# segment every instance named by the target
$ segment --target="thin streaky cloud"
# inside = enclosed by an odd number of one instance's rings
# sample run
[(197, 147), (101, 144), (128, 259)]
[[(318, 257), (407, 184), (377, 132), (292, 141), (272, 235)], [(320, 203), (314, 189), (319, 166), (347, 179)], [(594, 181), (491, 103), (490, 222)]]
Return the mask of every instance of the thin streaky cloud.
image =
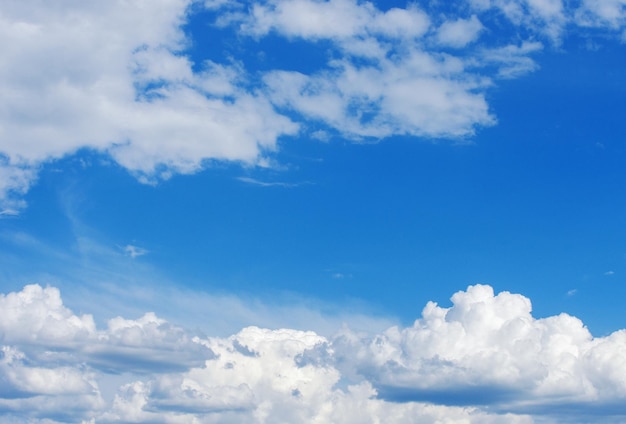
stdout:
[(293, 188), (298, 187), (304, 185), (309, 185), (313, 183), (307, 181), (303, 182), (291, 183), (276, 181), (264, 181), (253, 178), (247, 177), (237, 177), (237, 181), (238, 180), (247, 184), (260, 186), (263, 187), (276, 187)]

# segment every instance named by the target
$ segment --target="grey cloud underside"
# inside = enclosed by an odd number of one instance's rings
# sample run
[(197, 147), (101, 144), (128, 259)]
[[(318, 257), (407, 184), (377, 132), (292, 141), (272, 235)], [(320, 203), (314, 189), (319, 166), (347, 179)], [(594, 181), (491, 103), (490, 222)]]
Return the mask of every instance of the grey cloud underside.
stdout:
[[(575, 8), (558, 0), (469, 0), (447, 16), (412, 5), (384, 10), (372, 3), (349, 0), (279, 0), (249, 3), (232, 1), (204, 2), (181, 0), (40, 3), (33, 0), (7, 0), (0, 6), (0, 43), (5, 47), (0, 58), (0, 90), (4, 102), (0, 110), (0, 196), (2, 216), (14, 215), (24, 206), (23, 197), (36, 179), (39, 166), (82, 149), (91, 149), (109, 156), (144, 182), (154, 182), (177, 173), (195, 173), (213, 159), (266, 165), (280, 137), (300, 135), (308, 123), (315, 122), (350, 139), (381, 138), (402, 134), (422, 138), (460, 138), (472, 136), (478, 129), (497, 123), (485, 95), (498, 78), (515, 78), (538, 68), (531, 55), (545, 45), (557, 45), (571, 30), (594, 30), (620, 36), (626, 19), (622, 0), (584, 1)], [(186, 50), (192, 41), (183, 26), (203, 3), (218, 30), (235, 33), (241, 38), (259, 39), (271, 35), (312, 43), (327, 41), (332, 57), (312, 72), (271, 68), (259, 75), (240, 57), (226, 64), (210, 60), (194, 65)], [(512, 37), (494, 42), (487, 36), (494, 14), (509, 24)]]
[[(412, 327), (391, 327), (379, 334), (368, 334), (344, 328), (330, 338), (310, 331), (248, 327), (229, 337), (198, 337), (149, 313), (135, 320), (118, 317), (109, 321), (105, 329), (97, 329), (90, 315), (78, 316), (64, 306), (58, 290), (34, 285), (0, 297), (0, 382), (0, 408), (5, 415), (42, 422), (219, 422), (335, 422), (339, 423), (388, 422), (534, 422), (586, 422), (601, 419), (609, 423), (626, 419), (626, 363), (623, 356), (626, 346), (626, 329), (595, 339), (578, 319), (565, 314), (539, 319), (532, 317), (530, 299), (506, 292), (495, 294), (489, 286), (476, 285), (453, 295), (451, 308), (443, 308), (430, 301)], [(111, 373), (115, 375), (114, 397), (103, 395)]]

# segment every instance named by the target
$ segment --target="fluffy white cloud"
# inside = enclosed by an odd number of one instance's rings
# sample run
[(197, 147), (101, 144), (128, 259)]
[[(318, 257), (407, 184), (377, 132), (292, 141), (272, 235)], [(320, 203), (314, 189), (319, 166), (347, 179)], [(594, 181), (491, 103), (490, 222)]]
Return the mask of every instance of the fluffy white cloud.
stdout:
[(92, 316), (88, 315), (77, 316), (64, 306), (58, 289), (53, 287), (42, 288), (38, 285), (27, 285), (22, 291), (0, 296), (0, 342), (5, 343), (31, 344), (35, 345), (39, 344), (67, 346), (69, 344), (94, 337), (96, 330)]
[(119, 317), (109, 320), (107, 330), (98, 330), (91, 315), (77, 316), (64, 306), (58, 289), (53, 287), (42, 288), (38, 285), (27, 285), (22, 291), (0, 296), (0, 343), (9, 346), (18, 346), (32, 359), (47, 363), (65, 363), (69, 364), (88, 360), (92, 366), (116, 372), (148, 372), (158, 369), (181, 369), (200, 362), (213, 354), (178, 327), (174, 326), (150, 313), (136, 320), (129, 320)]
[[(248, 327), (229, 337), (196, 337), (150, 313), (134, 321), (118, 317), (109, 321), (106, 329), (97, 330), (88, 315), (78, 317), (64, 306), (56, 289), (30, 286), (1, 298), (0, 408), (14, 422), (145, 422), (182, 423), (266, 422), (409, 423), (459, 422), (524, 423), (538, 421), (573, 421), (622, 420), (626, 415), (623, 403), (626, 398), (626, 329), (595, 339), (579, 319), (565, 314), (538, 319), (532, 316), (530, 299), (504, 291), (496, 295), (490, 286), (476, 285), (455, 294), (448, 309), (429, 301), (416, 323), (406, 328), (392, 327), (378, 334), (356, 332), (344, 327), (333, 337), (324, 337), (312, 331)], [(102, 390), (114, 380), (117, 389)]]
[(267, 74), (265, 79), (272, 101), (281, 106), (292, 108), (306, 116), (323, 121), (348, 137), (385, 137), (396, 134), (405, 134), (429, 137), (457, 137), (472, 134), (476, 126), (493, 124), (495, 120), (489, 112), (484, 95), (477, 92), (486, 82), (464, 72), (464, 63), (452, 57), (412, 50), (404, 57), (395, 60), (383, 59), (375, 66), (357, 66), (348, 60), (335, 62), (333, 71), (319, 75), (309, 76), (296, 72), (278, 71)]
[(264, 35), (274, 29), (288, 36), (295, 36), (314, 39), (321, 38), (339, 38), (350, 37), (363, 32), (367, 24), (372, 19), (375, 9), (371, 4), (359, 5), (353, 0), (332, 0), (326, 1), (304, 0), (279, 0), (265, 3), (253, 3), (251, 14), (251, 22), (245, 26), (251, 33), (258, 35)]
[[(42, 164), (88, 148), (109, 156), (143, 181), (152, 183), (178, 173), (194, 173), (213, 159), (264, 165), (281, 136), (297, 134), (299, 126), (295, 119), (319, 121), (348, 138), (380, 138), (395, 135), (455, 138), (471, 135), (479, 128), (496, 123), (486, 101), (486, 91), (499, 78), (517, 77), (538, 67), (531, 57), (542, 44), (557, 44), (576, 25), (622, 31), (625, 21), (624, 0), (598, 0), (572, 4), (558, 0), (468, 0), (470, 6), (444, 12), (429, 8), (430, 15), (416, 5), (384, 9), (372, 2), (349, 0), (273, 0), (256, 2), (173, 0), (46, 2), (35, 0), (6, 0), (0, 7), (0, 43), (4, 46), (0, 60), (0, 216), (14, 215), (24, 206), (23, 197), (35, 180)], [(210, 49), (203, 59), (192, 58), (188, 46), (205, 42), (185, 33), (185, 25), (195, 9), (203, 5), (214, 18), (215, 30), (261, 38), (270, 35), (310, 42), (311, 48), (326, 48), (328, 60), (309, 66), (307, 72), (289, 69), (250, 70), (250, 56), (237, 57), (238, 51), (228, 63), (216, 63)], [(494, 31), (493, 10), (499, 11), (510, 25), (504, 38), (477, 36)], [(227, 46), (215, 45), (216, 56)]]
[(405, 9), (393, 8), (383, 12), (369, 2), (358, 2), (354, 0), (270, 0), (272, 1), (253, 3), (251, 13), (243, 26), (244, 30), (258, 36), (265, 35), (271, 31), (275, 31), (290, 37), (299, 37), (307, 39), (334, 39), (346, 41), (358, 36), (379, 35), (394, 38), (413, 38), (422, 36), (427, 30), (429, 26), (429, 17), (413, 5)]
[(584, 0), (582, 6), (578, 11), (577, 17), (580, 24), (594, 26), (608, 26), (614, 29), (622, 29), (626, 23), (626, 0)]
[(0, 112), (0, 199), (7, 209), (18, 209), (20, 196), (27, 190), (39, 164), (88, 148), (108, 153), (122, 165), (146, 179), (166, 178), (173, 172), (189, 173), (198, 170), (208, 158), (256, 163), (266, 152), (274, 149), (278, 136), (296, 132), (297, 126), (275, 112), (270, 104), (259, 95), (236, 88), (240, 70), (235, 66), (222, 66), (208, 61), (199, 72), (193, 72), (191, 62), (181, 54), (187, 42), (181, 27), (185, 22), (191, 0), (84, 2), (46, 2), (9, 0), (0, 6), (0, 43), (5, 47), (0, 58), (0, 91), (3, 99)]
[(449, 46), (459, 48), (463, 47), (476, 40), (479, 34), (484, 28), (481, 23), (475, 15), (474, 15), (467, 19), (460, 19), (452, 21), (447, 21), (442, 24), (437, 31), (437, 39), (439, 43), (445, 46)]
[(540, 319), (532, 318), (530, 300), (522, 296), (505, 292), (495, 295), (491, 287), (478, 285), (452, 296), (453, 307), (443, 308), (432, 302), (427, 303), (420, 318), (411, 327), (402, 329), (394, 327), (376, 336), (363, 338), (349, 331), (335, 339), (332, 345), (341, 364), (352, 368), (345, 373), (367, 376), (387, 399), (437, 400), (454, 404), (470, 398), (475, 403), (490, 404), (494, 410), (520, 411), (569, 405), (585, 406), (599, 409), (622, 401), (626, 392), (626, 362), (619, 357), (626, 347), (626, 333), (622, 330), (604, 338), (593, 338), (581, 321), (566, 314)]
[(338, 388), (341, 377), (340, 373), (333, 365), (304, 361), (302, 355), (308, 351), (327, 344), (327, 340), (314, 333), (286, 329), (272, 330), (250, 327), (229, 338), (209, 338), (204, 343), (218, 354), (201, 368), (195, 368), (181, 375), (160, 377), (150, 383), (136, 382), (122, 388), (121, 394), (116, 397), (114, 408), (103, 415), (104, 421), (115, 421), (131, 413), (142, 421), (151, 421), (157, 417), (163, 421), (176, 417), (182, 422), (194, 419), (205, 423), (222, 422), (326, 422), (349, 423), (378, 422), (402, 423), (467, 422), (530, 422), (529, 417), (509, 415), (500, 416), (485, 413), (475, 408), (437, 406), (418, 403), (395, 404), (376, 398), (376, 392), (367, 381)]
[[(489, 85), (485, 78), (473, 74), (465, 67), (463, 59), (424, 49), (423, 45), (430, 26), (430, 17), (413, 5), (405, 9), (393, 8), (383, 12), (371, 3), (359, 3), (349, 0), (316, 1), (312, 0), (275, 0), (270, 2), (255, 4), (252, 13), (242, 24), (246, 31), (259, 37), (273, 31), (288, 37), (297, 37), (311, 41), (326, 39), (333, 42), (342, 58), (330, 60), (325, 69), (309, 75), (293, 71), (272, 71), (266, 74), (264, 80), (269, 89), (271, 100), (280, 107), (294, 110), (306, 118), (322, 121), (348, 138), (371, 137), (381, 138), (399, 134), (428, 137), (460, 137), (473, 134), (476, 127), (492, 125), (495, 121), (489, 110), (482, 91)], [(460, 20), (442, 25), (439, 35), (440, 43), (459, 47), (472, 41), (482, 26), (475, 16), (467, 20)]]

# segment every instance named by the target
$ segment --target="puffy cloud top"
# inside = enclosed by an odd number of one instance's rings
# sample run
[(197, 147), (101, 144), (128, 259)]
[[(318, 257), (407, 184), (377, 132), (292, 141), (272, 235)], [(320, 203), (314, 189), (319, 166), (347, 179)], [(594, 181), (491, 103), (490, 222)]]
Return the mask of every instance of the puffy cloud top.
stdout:
[[(392, 327), (379, 334), (361, 334), (345, 328), (329, 339), (310, 331), (248, 327), (227, 338), (194, 336), (149, 312), (139, 319), (112, 318), (105, 330), (96, 329), (89, 315), (78, 317), (63, 305), (58, 289), (32, 285), (0, 297), (0, 323), (3, 335), (0, 359), (0, 407), (17, 420), (41, 420), (113, 422), (327, 422), (350, 423), (375, 422), (531, 422), (535, 419), (583, 421), (604, 415), (608, 421), (626, 417), (623, 403), (626, 396), (626, 329), (595, 339), (579, 319), (566, 314), (537, 319), (532, 316), (530, 299), (507, 291), (495, 294), (490, 286), (476, 285), (452, 295), (452, 307), (445, 308), (429, 301), (412, 327)], [(116, 395), (107, 398), (101, 388), (110, 384), (116, 382)]]

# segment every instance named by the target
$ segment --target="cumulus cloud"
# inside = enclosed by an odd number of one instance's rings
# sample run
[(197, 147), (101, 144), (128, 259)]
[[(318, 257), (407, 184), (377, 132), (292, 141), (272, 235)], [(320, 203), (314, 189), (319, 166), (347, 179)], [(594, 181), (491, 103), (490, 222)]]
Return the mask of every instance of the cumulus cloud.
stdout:
[(600, 412), (608, 405), (618, 404), (626, 391), (626, 380), (614, 377), (625, 373), (624, 361), (616, 360), (615, 353), (623, 351), (626, 332), (621, 330), (607, 337), (594, 339), (580, 320), (567, 314), (538, 319), (531, 316), (531, 302), (523, 296), (504, 292), (494, 295), (492, 287), (477, 285), (452, 296), (452, 308), (443, 308), (430, 301), (412, 327), (404, 328), (393, 327), (375, 337), (363, 337), (351, 332), (339, 336), (331, 343), (337, 359), (350, 370), (345, 373), (366, 376), (386, 399), (436, 401), (450, 404), (462, 404), (468, 400), (473, 404), (488, 404), (495, 410), (518, 411), (548, 410), (585, 405)]
[(193, 338), (180, 328), (172, 325), (149, 312), (135, 321), (117, 317), (109, 320), (107, 330), (97, 330), (93, 317), (89, 315), (76, 315), (63, 304), (59, 290), (53, 287), (44, 288), (35, 284), (26, 286), (22, 291), (0, 296), (0, 343), (10, 346), (18, 346), (29, 358), (48, 363), (67, 363), (84, 362), (88, 357), (92, 366), (115, 372), (146, 372), (157, 368), (168, 369), (180, 369), (199, 362), (211, 354), (206, 349), (196, 343)]
[(476, 40), (479, 34), (483, 30), (483, 26), (476, 16), (474, 15), (467, 19), (460, 19), (453, 21), (447, 21), (442, 24), (437, 31), (437, 39), (440, 44), (453, 47), (460, 48)]
[[(328, 338), (313, 331), (248, 327), (228, 337), (191, 336), (189, 332), (149, 313), (138, 319), (112, 318), (104, 329), (96, 329), (89, 315), (78, 316), (64, 306), (57, 289), (33, 286), (2, 296), (0, 312), (1, 337), (0, 370), (0, 409), (15, 422), (221, 422), (326, 422), (349, 423), (376, 422), (406, 423), (455, 422), (528, 423), (538, 421), (617, 420), (625, 418), (626, 376), (626, 329), (595, 339), (579, 319), (566, 314), (542, 318), (533, 317), (529, 298), (507, 292), (495, 294), (490, 286), (476, 285), (452, 295), (452, 306), (446, 308), (430, 301), (412, 327), (392, 327), (380, 333), (363, 333), (344, 328)], [(106, 375), (116, 375), (117, 388), (107, 397), (102, 389), (111, 382)]]
[(528, 55), (543, 49), (543, 45), (538, 42), (525, 42), (520, 45), (508, 45), (503, 47), (491, 49), (487, 49), (483, 52), (482, 57), (485, 62), (495, 65), (499, 77), (504, 78), (515, 78), (527, 73), (534, 71), (538, 68), (538, 64)]
[(452, 57), (433, 55), (412, 49), (406, 56), (395, 60), (381, 59), (376, 66), (357, 66), (349, 60), (335, 62), (333, 70), (323, 74), (310, 76), (290, 71), (275, 71), (266, 75), (265, 82), (269, 88), (272, 101), (281, 106), (292, 108), (306, 116), (322, 121), (349, 137), (385, 137), (397, 134), (431, 137), (458, 137), (473, 134), (477, 125), (493, 125), (496, 119), (490, 114), (484, 95), (476, 92), (484, 87), (484, 81), (465, 73), (463, 62)]
[[(268, 72), (264, 79), (272, 102), (282, 108), (293, 109), (306, 118), (324, 122), (349, 138), (371, 137), (380, 138), (401, 134), (425, 137), (460, 137), (473, 134), (476, 127), (492, 125), (495, 121), (488, 108), (483, 91), (489, 85), (483, 77), (470, 73), (463, 59), (423, 49), (422, 45), (431, 25), (429, 15), (413, 6), (403, 9), (393, 8), (383, 12), (370, 3), (359, 3), (349, 0), (316, 1), (310, 0), (277, 0), (255, 4), (252, 12), (243, 25), (246, 31), (258, 37), (273, 32), (310, 41), (324, 39), (332, 41), (340, 56), (331, 60), (325, 69), (313, 74), (278, 70)], [(466, 21), (462, 20), (442, 25), (440, 39), (441, 43), (462, 47), (475, 38), (481, 25), (475, 16)]]

